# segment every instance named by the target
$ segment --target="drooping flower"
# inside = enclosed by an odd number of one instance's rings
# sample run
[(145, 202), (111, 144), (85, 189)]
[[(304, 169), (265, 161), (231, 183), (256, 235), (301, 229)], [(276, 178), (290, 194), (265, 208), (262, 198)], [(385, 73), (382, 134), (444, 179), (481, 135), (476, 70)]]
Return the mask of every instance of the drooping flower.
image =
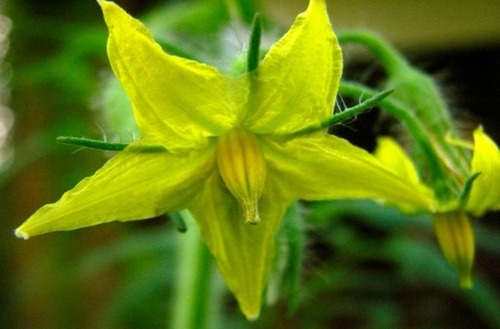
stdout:
[[(445, 201), (437, 199), (433, 203), (433, 209), (423, 209), (414, 204), (407, 204), (403, 203), (398, 205), (402, 211), (418, 211), (431, 213), (433, 217), (434, 228), (438, 242), (445, 257), (458, 273), (461, 287), (469, 288), (473, 285), (471, 275), (473, 264), (475, 244), (473, 231), (467, 213), (478, 217), (488, 211), (500, 210), (500, 151), (492, 139), (483, 131), (482, 127), (478, 127), (473, 134), (474, 141), (472, 158), (469, 165), (469, 169), (466, 177), (454, 175), (459, 182), (463, 186), (463, 190), (453, 198)], [(396, 173), (412, 182), (423, 185), (419, 179), (417, 171), (412, 162), (397, 143), (392, 138), (384, 137), (379, 139), (375, 155), (388, 167), (393, 169)]]
[(16, 235), (24, 238), (53, 231), (76, 229), (108, 222), (140, 220), (183, 209), (191, 211), (226, 283), (236, 297), (243, 312), (251, 320), (259, 315), (262, 294), (274, 255), (274, 237), (288, 205), (295, 199), (315, 200), (337, 198), (374, 198), (397, 204), (409, 204), (428, 209), (433, 207), (432, 192), (426, 187), (402, 178), (368, 153), (339, 138), (326, 134), (326, 129), (298, 136), (293, 134), (305, 128), (318, 126), (331, 117), (342, 68), (342, 56), (328, 18), (324, 0), (310, 0), (307, 10), (298, 16), (290, 30), (271, 48), (257, 70), (234, 78), (224, 75), (211, 66), (167, 54), (153, 39), (146, 27), (112, 2), (99, 1), (109, 31), (108, 54), (112, 68), (130, 98), (141, 136), (112, 158), (92, 176), (83, 180), (57, 202), (41, 208), (16, 230)]
[[(369, 32), (352, 31), (342, 35), (340, 39), (344, 43), (355, 42), (367, 47), (383, 66), (388, 76), (384, 86), (397, 89), (393, 97), (380, 103), (381, 108), (401, 121), (411, 137), (408, 145), (412, 156), (411, 160), (394, 140), (386, 137), (379, 138), (379, 144), (375, 154), (383, 163), (401, 177), (414, 183), (426, 186), (434, 191), (433, 209), (420, 208), (417, 204), (405, 203), (394, 204), (404, 212), (424, 212), (432, 214), (436, 237), (445, 257), (458, 272), (461, 286), (467, 288), (472, 286), (471, 273), (474, 255), (474, 236), (468, 215), (479, 216), (488, 210), (500, 210), (500, 155), (497, 145), (478, 127), (473, 134), (474, 144), (462, 140), (437, 82), (429, 75), (410, 64), (402, 54), (381, 38)], [(368, 88), (344, 83), (341, 91), (351, 96), (374, 92)]]

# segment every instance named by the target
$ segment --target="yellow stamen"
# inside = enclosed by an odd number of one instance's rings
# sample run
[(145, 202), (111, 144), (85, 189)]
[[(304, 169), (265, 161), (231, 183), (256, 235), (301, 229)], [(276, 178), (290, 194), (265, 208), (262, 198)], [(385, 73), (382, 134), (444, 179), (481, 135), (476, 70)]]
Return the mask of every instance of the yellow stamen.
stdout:
[(474, 256), (474, 235), (468, 218), (464, 212), (451, 212), (434, 215), (434, 228), (438, 242), (445, 257), (448, 261), (458, 272), (461, 288), (472, 288), (472, 283), (471, 274)]
[(263, 153), (257, 139), (254, 135), (243, 130), (234, 130), (219, 138), (216, 153), (217, 161), (219, 172), (225, 184), (228, 189), (241, 205), (245, 214), (245, 221), (251, 224), (257, 224), (259, 221), (258, 201), (260, 198), (263, 190), (266, 177), (266, 166)]

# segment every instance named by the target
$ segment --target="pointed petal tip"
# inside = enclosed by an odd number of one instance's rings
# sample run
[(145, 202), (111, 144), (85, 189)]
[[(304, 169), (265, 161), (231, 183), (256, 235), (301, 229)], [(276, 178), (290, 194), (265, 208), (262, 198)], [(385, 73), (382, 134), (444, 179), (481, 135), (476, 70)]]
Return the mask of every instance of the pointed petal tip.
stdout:
[(116, 5), (113, 1), (101, 0), (96, 0), (99, 5), (102, 6)]
[(259, 318), (259, 314), (255, 314), (253, 315), (246, 315), (247, 319), (250, 321), (255, 321)]
[(120, 7), (115, 3), (111, 1), (99, 0), (97, 0), (97, 2), (101, 8), (103, 12), (105, 20), (108, 25), (110, 25), (111, 20), (114, 19), (113, 13), (114, 14), (118, 14), (119, 10), (120, 11), (124, 12), (122, 8)]
[(309, 2), (309, 6), (318, 5), (326, 5), (325, 0), (310, 0)]
[(244, 294), (240, 294), (236, 295), (240, 309), (245, 316), (248, 321), (256, 321), (260, 317), (261, 305), (262, 296), (261, 293), (256, 294), (254, 293), (258, 290), (262, 291), (262, 288), (258, 287), (255, 287), (256, 290), (249, 291), (246, 295)]
[(14, 233), (17, 238), (22, 238), (20, 239), (28, 240), (30, 236), (25, 232), (20, 229), (22, 228), (17, 228), (19, 229), (16, 229)]
[(109, 1), (101, 0), (96, 0), (99, 5), (103, 8), (105, 6), (109, 5), (110, 3)]
[(256, 309), (252, 307), (252, 309), (250, 310), (243, 307), (241, 309), (248, 321), (257, 321), (260, 316), (260, 307), (256, 308)]
[(317, 10), (326, 9), (326, 1), (324, 0), (310, 0), (308, 6), (307, 10)]

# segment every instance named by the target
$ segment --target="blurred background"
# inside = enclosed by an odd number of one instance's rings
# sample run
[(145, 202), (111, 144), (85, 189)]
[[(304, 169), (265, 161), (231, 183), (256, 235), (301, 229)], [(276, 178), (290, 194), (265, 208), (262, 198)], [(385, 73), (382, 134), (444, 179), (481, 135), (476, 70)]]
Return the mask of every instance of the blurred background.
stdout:
[[(0, 328), (168, 328), (176, 297), (179, 235), (166, 218), (123, 224), (114, 223), (72, 232), (55, 233), (22, 241), (14, 237), (13, 230), (42, 205), (53, 202), (85, 176), (91, 175), (111, 154), (55, 143), (56, 136), (72, 136), (128, 142), (136, 132), (129, 115), (129, 105), (111, 75), (106, 56), (106, 29), (96, 1), (68, 1), (0, 0), (0, 231)], [(306, 243), (296, 312), (288, 315), (286, 293), (263, 310), (262, 318), (255, 322), (247, 322), (239, 311), (232, 296), (221, 287), (219, 328), (465, 328), (500, 328), (500, 218), (496, 212), (474, 221), (477, 238), (477, 252), (474, 290), (460, 291), (455, 274), (442, 257), (434, 240), (430, 216), (404, 216), (392, 209), (382, 208), (370, 202), (318, 202), (303, 205)], [(480, 122), (496, 142), (500, 142), (498, 95), (500, 70), (500, 1), (484, 0), (394, 1), (328, 1), (334, 29), (363, 28), (378, 32), (399, 47), (415, 65), (434, 75), (446, 94), (460, 128), (468, 132)], [(264, 45), (273, 43), (307, 5), (305, 0), (246, 1), (214, 0), (196, 1), (115, 1), (134, 16), (143, 18), (164, 48), (172, 52), (203, 61), (227, 70), (248, 39), (248, 25), (256, 9), (264, 13)], [(369, 150), (373, 148), (375, 134), (387, 129), (380, 124), (378, 111), (372, 111), (355, 122), (336, 128), (334, 132)], [(346, 64), (344, 76), (373, 85), (379, 77), (381, 69), (368, 54), (355, 47), (345, 47), (344, 53)], [(234, 19), (234, 9), (238, 12), (239, 20)]]

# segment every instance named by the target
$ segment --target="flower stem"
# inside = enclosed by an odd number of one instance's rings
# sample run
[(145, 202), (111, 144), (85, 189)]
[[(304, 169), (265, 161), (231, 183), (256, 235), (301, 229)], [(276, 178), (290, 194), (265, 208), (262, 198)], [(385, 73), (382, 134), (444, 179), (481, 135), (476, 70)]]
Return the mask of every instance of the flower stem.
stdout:
[(205, 329), (216, 328), (217, 316), (218, 295), (215, 290), (215, 270), (210, 253), (205, 245), (201, 240), (197, 226), (189, 211), (184, 210), (179, 213), (189, 230), (186, 233), (178, 235), (179, 242), (178, 259), (178, 275), (177, 279), (174, 314), (171, 325), (166, 327), (177, 329)]
[(399, 70), (407, 68), (408, 64), (407, 60), (392, 47), (388, 44), (384, 42), (380, 38), (373, 34), (365, 31), (351, 31), (347, 32), (341, 33), (338, 36), (339, 43), (352, 43), (361, 44), (369, 49), (381, 63), (389, 75), (397, 74)]

